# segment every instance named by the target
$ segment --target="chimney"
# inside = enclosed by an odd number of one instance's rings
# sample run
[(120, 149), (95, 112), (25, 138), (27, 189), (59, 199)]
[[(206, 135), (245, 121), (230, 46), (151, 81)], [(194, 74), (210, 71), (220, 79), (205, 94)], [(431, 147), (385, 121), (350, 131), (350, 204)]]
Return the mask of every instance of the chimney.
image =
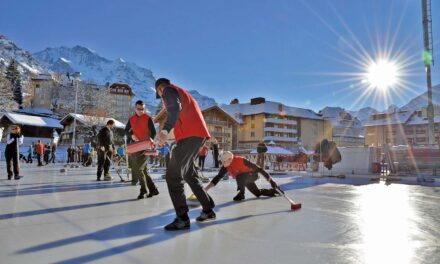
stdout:
[(233, 104), (239, 104), (239, 100), (237, 98), (233, 98), (235, 99), (231, 100), (230, 104), (232, 105)]
[(250, 102), (252, 106), (253, 105), (256, 105), (265, 103), (265, 98), (263, 97), (257, 97), (255, 98), (251, 98)]

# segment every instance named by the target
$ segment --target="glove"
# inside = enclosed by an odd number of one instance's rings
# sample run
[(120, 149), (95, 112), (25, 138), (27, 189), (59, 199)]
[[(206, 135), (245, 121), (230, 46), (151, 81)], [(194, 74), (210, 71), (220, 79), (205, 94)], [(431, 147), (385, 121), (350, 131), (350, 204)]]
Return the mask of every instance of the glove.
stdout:
[(13, 138), (12, 138), (8, 140), (7, 143), (8, 144), (10, 144), (16, 140)]
[(275, 181), (274, 182), (272, 178), (270, 181), (270, 185), (271, 185), (273, 189), (279, 189), (279, 187)]

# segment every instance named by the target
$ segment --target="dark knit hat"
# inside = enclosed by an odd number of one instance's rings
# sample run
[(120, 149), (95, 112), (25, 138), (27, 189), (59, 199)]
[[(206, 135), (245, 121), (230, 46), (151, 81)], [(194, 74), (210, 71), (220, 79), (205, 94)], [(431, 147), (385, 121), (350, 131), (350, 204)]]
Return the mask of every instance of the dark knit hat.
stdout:
[(156, 94), (156, 98), (159, 99), (160, 99), (160, 97), (157, 91), (158, 86), (162, 84), (170, 85), (171, 83), (169, 79), (164, 78), (160, 78), (156, 80), (155, 84)]

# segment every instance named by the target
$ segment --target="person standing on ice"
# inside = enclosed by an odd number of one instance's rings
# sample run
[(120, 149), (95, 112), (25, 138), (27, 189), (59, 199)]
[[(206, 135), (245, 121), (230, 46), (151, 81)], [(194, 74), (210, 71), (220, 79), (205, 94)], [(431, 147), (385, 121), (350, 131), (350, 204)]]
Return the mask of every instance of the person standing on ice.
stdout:
[(196, 166), (195, 162), (202, 147), (210, 136), (204, 119), (198, 104), (188, 92), (181, 88), (171, 84), (170, 80), (164, 78), (160, 78), (155, 82), (156, 96), (158, 99), (162, 98), (167, 112), (167, 117), (163, 129), (159, 135), (159, 145), (164, 146), (166, 143), (168, 134), (173, 128), (176, 144), (170, 152), (170, 160), (168, 164), (165, 176), (169, 192), (176, 214), (175, 220), (171, 223), (165, 226), (165, 230), (169, 231), (186, 229), (190, 228), (190, 220), (188, 216), (188, 206), (186, 200), (184, 189), (184, 181), (188, 184), (202, 206), (203, 210), (200, 216), (195, 221), (202, 222), (215, 219), (216, 215), (213, 209), (215, 205), (212, 199), (203, 188), (202, 184), (199, 180), (198, 170)]
[(114, 120), (111, 119), (107, 121), (106, 126), (101, 129), (98, 134), (98, 158), (97, 177), (97, 181), (100, 181), (103, 170), (104, 172), (104, 181), (111, 181), (112, 178), (109, 172), (110, 166), (110, 162), (112, 158), (113, 148), (113, 134), (112, 130), (115, 124)]
[(208, 149), (209, 150), (207, 146), (205, 145), (204, 144), (199, 153), (199, 161), (198, 163), (199, 167), (201, 170), (202, 171), (204, 170), (205, 160), (208, 153)]
[[(125, 128), (126, 136), (134, 142), (145, 140), (150, 140), (154, 139), (156, 132), (152, 119), (145, 111), (145, 105), (143, 101), (140, 100), (135, 103), (135, 114), (131, 116)], [(136, 185), (138, 180), (139, 180), (141, 186), (139, 195), (138, 195), (137, 199), (143, 199), (147, 193), (147, 187), (149, 192), (146, 198), (149, 198), (159, 194), (159, 192), (147, 170), (148, 156), (144, 155), (144, 151), (139, 151), (130, 155), (129, 162), (132, 169), (132, 185)]]
[[(7, 167), (8, 180), (11, 180), (13, 175), (15, 180), (20, 180), (19, 171), (19, 147), (23, 142), (23, 135), (21, 134), (21, 130), (19, 126), (15, 125), (11, 125), (9, 129), (9, 133), (7, 135), (6, 142), (5, 155)], [(10, 167), (12, 162), (12, 168)]]
[[(235, 201), (240, 201), (245, 199), (245, 187), (253, 194), (257, 197), (264, 196), (273, 196), (277, 193), (275, 189), (279, 189), (279, 187), (276, 183), (266, 171), (260, 167), (246, 159), (240, 156), (234, 155), (230, 151), (225, 151), (221, 157), (222, 165), (223, 165), (218, 173), (205, 188), (205, 192), (217, 185), (218, 182), (224, 177), (227, 172), (237, 181), (237, 186), (238, 194), (232, 199)], [(259, 189), (255, 182), (258, 178), (258, 173), (261, 173), (265, 178), (271, 185), (273, 189)]]

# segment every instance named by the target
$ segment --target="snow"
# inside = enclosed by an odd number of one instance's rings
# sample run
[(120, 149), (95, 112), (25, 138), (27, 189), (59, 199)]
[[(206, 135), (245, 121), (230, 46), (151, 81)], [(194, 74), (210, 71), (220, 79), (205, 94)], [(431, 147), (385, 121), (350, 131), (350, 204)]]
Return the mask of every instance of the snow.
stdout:
[(64, 58), (60, 57), (60, 60), (66, 63), (71, 63), (71, 61)]
[[(267, 150), (266, 154), (279, 155), (293, 155), (293, 152), (290, 151), (281, 147), (277, 146), (267, 146)], [(250, 154), (257, 154), (257, 150), (255, 149), (250, 152)]]
[[(222, 104), (221, 106), (222, 108), (236, 118), (239, 119), (239, 114), (244, 116), (264, 113), (269, 114), (283, 115), (290, 116), (312, 119), (323, 119), (321, 117), (311, 110), (307, 109), (300, 108), (288, 106), (277, 102), (267, 101), (265, 103), (254, 105), (249, 104), (251, 103), (228, 104), (230, 105)], [(282, 105), (282, 112), (279, 111), (279, 106)]]
[(406, 123), (413, 113), (409, 111), (405, 111), (401, 110), (401, 111), (390, 113), (381, 113), (384, 114), (388, 114), (388, 117), (380, 119), (375, 120), (371, 119), (365, 122), (363, 126), (372, 126), (393, 125), (402, 124)]
[[(68, 70), (81, 72), (81, 78), (86, 81), (91, 81), (100, 84), (119, 82), (126, 83), (130, 85), (136, 95), (133, 101), (142, 100), (147, 104), (150, 111), (154, 113), (155, 109), (159, 102), (155, 97), (155, 92), (147, 87), (154, 87), (155, 78), (153, 76), (151, 71), (135, 64), (118, 59), (114, 60), (110, 60), (101, 56), (95, 52), (87, 48), (80, 46), (76, 46), (72, 48), (63, 47), (57, 48), (48, 48), (34, 54), (35, 58), (47, 67), (55, 71), (59, 70), (64, 71)], [(69, 63), (61, 64), (59, 58), (69, 61)]]
[(76, 117), (76, 120), (86, 125), (90, 125), (105, 126), (107, 122), (107, 121), (111, 119), (115, 121), (115, 127), (118, 128), (125, 129), (125, 124), (113, 118), (106, 118), (77, 114), (71, 113), (62, 118), (60, 122), (63, 122), (66, 118), (71, 117)]
[(27, 115), (15, 113), (5, 112), (3, 115), (5, 116), (15, 124), (32, 126), (41, 127), (57, 128), (62, 129), (63, 127), (59, 122), (59, 120), (57, 119), (47, 117), (43, 117)]
[[(428, 119), (425, 117), (419, 117), (418, 115), (414, 114), (408, 121), (406, 124), (407, 125), (419, 125), (428, 124)], [(440, 116), (435, 116), (434, 119), (434, 123), (440, 123)]]

